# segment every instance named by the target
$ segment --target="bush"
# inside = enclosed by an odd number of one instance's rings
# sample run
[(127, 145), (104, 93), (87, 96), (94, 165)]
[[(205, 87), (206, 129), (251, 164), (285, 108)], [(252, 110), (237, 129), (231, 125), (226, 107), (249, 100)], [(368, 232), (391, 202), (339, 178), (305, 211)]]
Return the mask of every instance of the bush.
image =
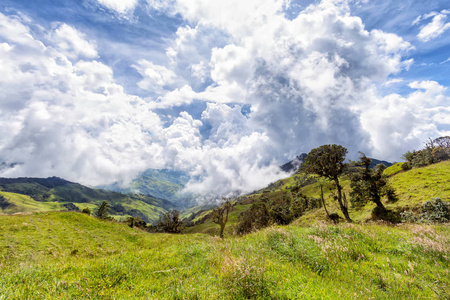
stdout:
[(439, 198), (434, 198), (430, 201), (426, 201), (423, 205), (420, 214), (416, 215), (408, 211), (400, 213), (402, 222), (415, 223), (442, 223), (450, 221), (450, 204), (443, 201)]
[(317, 198), (308, 198), (300, 194), (294, 198), (290, 192), (286, 192), (282, 198), (269, 199), (263, 195), (260, 202), (254, 203), (250, 208), (245, 211), (241, 212), (238, 218), (239, 223), (237, 224), (236, 233), (241, 234), (249, 233), (255, 230), (258, 230), (273, 224), (286, 225), (303, 215), (305, 211), (316, 209), (322, 207), (321, 199)]
[(88, 208), (83, 208), (81, 212), (85, 214), (90, 215), (91, 214), (91, 210)]
[(104, 200), (99, 206), (97, 210), (96, 215), (99, 219), (107, 220), (108, 219), (112, 219), (109, 217), (109, 213), (108, 213), (110, 206), (107, 201)]
[(401, 166), (402, 170), (405, 171), (410, 170), (411, 168), (411, 163), (409, 162), (404, 162)]
[(165, 213), (162, 213), (156, 227), (161, 231), (169, 233), (181, 233), (181, 232), (185, 227), (185, 226), (179, 217), (179, 213), (176, 209)]
[(421, 221), (428, 222), (446, 222), (450, 221), (450, 213), (449, 204), (444, 202), (439, 198), (434, 198), (430, 201), (425, 202), (422, 209), (422, 213), (420, 216)]
[(391, 223), (398, 223), (402, 221), (402, 219), (401, 214), (398, 213), (391, 210), (383, 210), (377, 206), (372, 210), (371, 219), (375, 221), (378, 220), (382, 220)]
[(132, 228), (135, 227), (143, 229), (147, 226), (145, 225), (147, 225), (145, 221), (144, 221), (140, 218), (139, 217), (135, 217), (131, 216), (132, 217), (128, 217), (125, 222), (126, 222), (128, 226)]
[(236, 231), (237, 234), (244, 234), (252, 232), (254, 230), (258, 230), (268, 226), (271, 224), (271, 217), (270, 217), (266, 202), (262, 201), (262, 202), (255, 203), (248, 209), (240, 213), (238, 219), (239, 223), (237, 224)]

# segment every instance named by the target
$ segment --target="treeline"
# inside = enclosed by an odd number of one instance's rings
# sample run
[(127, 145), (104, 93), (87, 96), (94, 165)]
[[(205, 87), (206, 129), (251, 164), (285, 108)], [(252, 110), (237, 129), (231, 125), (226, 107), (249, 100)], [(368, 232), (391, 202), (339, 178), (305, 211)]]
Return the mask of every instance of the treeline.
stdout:
[(424, 148), (420, 150), (414, 150), (406, 152), (403, 157), (407, 162), (401, 166), (403, 170), (407, 170), (412, 168), (421, 167), (450, 159), (450, 136), (444, 136), (434, 139), (429, 139), (425, 144)]
[(286, 191), (282, 197), (274, 198), (269, 198), (267, 192), (263, 193), (260, 200), (252, 205), (249, 209), (240, 213), (238, 219), (238, 223), (236, 229), (236, 234), (245, 234), (274, 224), (283, 225), (287, 225), (304, 214), (305, 212), (322, 207), (322, 203), (320, 199), (316, 198), (308, 198), (300, 192), (290, 191)]

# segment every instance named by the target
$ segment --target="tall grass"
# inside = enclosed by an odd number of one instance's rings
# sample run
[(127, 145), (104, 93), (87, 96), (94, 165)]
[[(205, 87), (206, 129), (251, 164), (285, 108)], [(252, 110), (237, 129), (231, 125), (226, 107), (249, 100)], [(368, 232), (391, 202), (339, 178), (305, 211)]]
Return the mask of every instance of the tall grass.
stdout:
[(116, 223), (100, 220), (78, 213), (40, 213), (30, 215), (0, 216), (0, 296), (5, 299), (444, 299), (450, 297), (450, 226), (412, 225), (391, 226), (381, 225), (350, 225), (301, 227), (295, 226), (273, 227), (242, 237), (230, 236), (224, 240), (201, 234), (178, 235), (151, 234)]

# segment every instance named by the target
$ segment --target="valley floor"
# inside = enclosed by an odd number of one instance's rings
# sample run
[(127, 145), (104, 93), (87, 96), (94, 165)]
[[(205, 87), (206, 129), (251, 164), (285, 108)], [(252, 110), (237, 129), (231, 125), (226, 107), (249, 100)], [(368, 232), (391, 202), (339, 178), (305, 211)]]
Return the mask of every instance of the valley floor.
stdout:
[(348, 225), (319, 225), (308, 227), (293, 226), (273, 227), (245, 236), (228, 236), (223, 240), (203, 234), (175, 235), (163, 234), (151, 234), (117, 223), (99, 220), (80, 213), (49, 212), (26, 215), (0, 216), (0, 299), (251, 299), (448, 299), (450, 295), (450, 226), (410, 225), (389, 226), (380, 224)]

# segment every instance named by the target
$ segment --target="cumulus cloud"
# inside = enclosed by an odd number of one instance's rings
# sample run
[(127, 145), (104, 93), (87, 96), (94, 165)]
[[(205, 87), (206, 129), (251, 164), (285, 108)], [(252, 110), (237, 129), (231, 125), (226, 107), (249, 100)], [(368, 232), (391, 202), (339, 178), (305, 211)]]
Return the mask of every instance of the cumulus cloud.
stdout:
[(139, 73), (143, 78), (137, 85), (142, 89), (152, 91), (161, 92), (163, 88), (173, 82), (176, 75), (173, 71), (165, 67), (160, 65), (156, 65), (150, 61), (144, 60), (139, 60), (136, 65), (132, 65)]
[(81, 57), (82, 58), (96, 58), (98, 55), (95, 44), (86, 40), (83, 34), (78, 31), (74, 28), (66, 24), (61, 24), (54, 32), (52, 37), (53, 43), (57, 46), (59, 51), (69, 58), (74, 59)]
[(413, 25), (418, 24), (422, 20), (426, 20), (432, 18), (431, 22), (421, 27), (421, 29), (417, 36), (421, 40), (425, 42), (434, 39), (443, 34), (446, 30), (450, 28), (450, 22), (446, 22), (447, 16), (450, 12), (449, 10), (444, 10), (440, 12), (432, 12), (423, 16), (421, 19), (420, 15), (413, 23)]
[[(21, 163), (14, 168), (4, 170), (2, 176), (49, 176), (56, 175), (89, 184), (97, 184), (116, 179), (130, 180), (141, 170), (145, 169), (151, 161), (155, 167), (161, 166), (154, 158), (162, 151), (160, 146), (151, 142), (151, 132), (161, 127), (159, 116), (149, 110), (142, 99), (125, 94), (122, 87), (114, 82), (112, 69), (96, 60), (84, 61), (75, 59), (80, 56), (87, 58), (97, 56), (95, 52), (76, 30), (63, 24), (50, 35), (56, 37), (52, 42), (39, 41), (33, 37), (33, 32), (14, 17), (0, 16), (2, 27), (22, 33), (18, 36), (5, 34), (1, 30), (1, 69), (9, 75), (0, 78), (0, 125), (2, 129), (0, 155), (1, 161)], [(73, 34), (77, 38), (62, 47), (60, 38), (61, 29)]]
[[(290, 1), (274, 0), (226, 1), (192, 0), (152, 1), (146, 1), (156, 10), (184, 20), (174, 35), (172, 43), (166, 50), (166, 62), (137, 58), (132, 66), (142, 78), (136, 83), (148, 97), (143, 98), (127, 94), (122, 86), (116, 83), (111, 67), (102, 62), (95, 43), (70, 25), (60, 24), (49, 34), (48, 40), (42, 40), (17, 18), (0, 15), (0, 70), (11, 75), (0, 79), (1, 95), (0, 125), (8, 132), (0, 137), (0, 158), (7, 162), (23, 162), (1, 175), (58, 176), (93, 184), (117, 180), (125, 182), (146, 168), (169, 168), (186, 171), (192, 176), (185, 191), (205, 194), (226, 195), (232, 192), (250, 192), (286, 175), (279, 172), (278, 166), (301, 153), (323, 144), (335, 143), (345, 145), (354, 155), (358, 151), (383, 159), (397, 160), (404, 151), (416, 148), (427, 138), (444, 134), (449, 114), (447, 91), (445, 87), (434, 81), (411, 82), (408, 87), (414, 90), (408, 95), (381, 95), (377, 87), (405, 83), (395, 78), (414, 62), (404, 57), (413, 47), (399, 36), (379, 30), (367, 30), (359, 17), (352, 16), (346, 1), (324, 0), (308, 7), (292, 18), (286, 18), (285, 11)], [(115, 9), (120, 13), (133, 9), (132, 2), (123, 2), (127, 8)], [(417, 23), (437, 16), (421, 16)]]
[(374, 100), (371, 104), (361, 115), (361, 122), (364, 129), (371, 133), (371, 142), (374, 147), (373, 155), (389, 157), (392, 159), (399, 159), (399, 154), (411, 149), (419, 149), (423, 147), (423, 142), (430, 137), (434, 137), (448, 135), (450, 132), (440, 129), (442, 126), (448, 124), (450, 119), (450, 113), (448, 105), (449, 97), (445, 95), (446, 89), (434, 81), (424, 81), (418, 82), (416, 81), (409, 84), (411, 88), (417, 90), (404, 97), (397, 94), (392, 94), (380, 99)]

